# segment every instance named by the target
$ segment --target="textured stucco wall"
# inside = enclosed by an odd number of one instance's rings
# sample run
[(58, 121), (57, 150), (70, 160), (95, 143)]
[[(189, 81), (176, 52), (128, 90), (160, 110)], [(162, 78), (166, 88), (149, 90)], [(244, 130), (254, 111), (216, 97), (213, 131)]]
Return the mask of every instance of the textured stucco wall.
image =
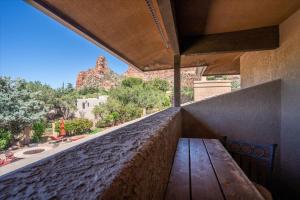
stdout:
[[(279, 143), (280, 129), (280, 91), (281, 83), (279, 79), (271, 82), (230, 93), (225, 94), (191, 104), (182, 107), (183, 129), (183, 137), (195, 137), (216, 138), (220, 138), (220, 136), (226, 136), (230, 139), (242, 140), (260, 144), (264, 144)], [(278, 166), (275, 166), (278, 173)]]
[(73, 148), (59, 153), (13, 172), (0, 177), (0, 199), (163, 199), (164, 192), (167, 184), (174, 154), (178, 139), (181, 133), (181, 114), (179, 108), (171, 108), (151, 116), (102, 136), (83, 143)]
[(182, 107), (183, 123), (183, 137), (202, 137), (213, 138), (221, 136), (227, 136), (231, 139), (235, 139), (246, 140), (250, 142), (271, 143), (279, 143), (280, 123), (280, 80), (274, 81), (257, 86), (221, 95), (187, 105)]
[(281, 97), (282, 101), (281, 106), (281, 131), (280, 136), (281, 140), (280, 144), (281, 152), (280, 150), (281, 166), (280, 164), (282, 186), (287, 186), (288, 189), (293, 189), (292, 192), (300, 194), (299, 187), (300, 189), (300, 135), (300, 9), (280, 25), (280, 48), (273, 50), (258, 52), (245, 53), (241, 58), (241, 81), (242, 87), (246, 87), (272, 80), (280, 78), (282, 81)]
[(194, 101), (199, 101), (207, 98), (226, 93), (231, 92), (231, 81), (229, 80), (210, 80), (208, 81), (203, 78), (201, 78), (205, 80), (198, 81), (194, 81)]
[(96, 98), (89, 98), (77, 99), (77, 110), (75, 113), (75, 117), (80, 118), (91, 119), (89, 120), (96, 121), (97, 119), (93, 112), (94, 107), (107, 102), (108, 96), (106, 95), (101, 95), (103, 96), (99, 96)]

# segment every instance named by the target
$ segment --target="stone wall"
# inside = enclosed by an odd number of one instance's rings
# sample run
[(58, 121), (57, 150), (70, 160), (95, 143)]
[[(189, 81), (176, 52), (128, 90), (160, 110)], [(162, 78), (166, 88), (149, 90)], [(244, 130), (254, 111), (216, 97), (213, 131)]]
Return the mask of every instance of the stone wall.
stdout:
[(286, 193), (294, 194), (296, 193), (300, 198), (300, 153), (299, 149), (300, 141), (300, 63), (300, 10), (299, 10), (291, 16), (280, 25), (280, 46), (278, 49), (274, 50), (246, 53), (241, 57), (241, 79), (242, 87), (248, 87), (268, 81), (276, 79), (282, 79), (281, 96), (281, 116), (280, 139), (280, 165), (282, 186), (287, 188), (286, 191), (291, 189), (292, 191)]
[(174, 153), (176, 149), (178, 139), (181, 133), (181, 117), (180, 108), (172, 108), (153, 115), (134, 123), (83, 143), (12, 172), (0, 175), (0, 199), (163, 199), (171, 168)]

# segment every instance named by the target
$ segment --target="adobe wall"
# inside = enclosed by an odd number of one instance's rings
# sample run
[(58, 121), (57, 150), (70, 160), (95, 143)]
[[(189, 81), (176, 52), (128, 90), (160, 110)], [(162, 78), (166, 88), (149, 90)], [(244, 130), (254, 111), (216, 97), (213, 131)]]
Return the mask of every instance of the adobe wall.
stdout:
[(207, 82), (206, 77), (202, 77), (202, 80), (200, 81), (194, 81), (194, 101), (198, 101), (214, 96), (226, 93), (231, 92), (231, 81), (229, 80), (212, 80), (208, 81)]
[(269, 143), (279, 143), (280, 125), (280, 81), (276, 80), (268, 83), (229, 93), (217, 96), (201, 101), (186, 105), (182, 107), (183, 127), (183, 137), (194, 137), (217, 138), (221, 136), (226, 136), (230, 139), (245, 140), (250, 142)]
[[(226, 136), (230, 139), (237, 140), (246, 141), (259, 144), (279, 144), (280, 140), (280, 112), (281, 96), (280, 92), (281, 84), (280, 80), (274, 81), (225, 94), (214, 97), (201, 101), (196, 102), (182, 107), (183, 129), (183, 137), (217, 138), (222, 136)], [(278, 165), (276, 165), (276, 175), (278, 178)], [(279, 163), (279, 157), (277, 156), (277, 164)]]
[(178, 139), (181, 133), (181, 117), (180, 108), (171, 108), (131, 124), (90, 140), (78, 145), (60, 152), (19, 169), (5, 174), (0, 169), (0, 199), (163, 199), (165, 189), (166, 189), (173, 159), (177, 144)]
[(300, 196), (299, 188), (300, 188), (300, 137), (300, 10), (299, 10), (282, 23), (280, 25), (280, 47), (275, 50), (245, 53), (241, 58), (241, 83), (243, 88), (280, 78), (282, 80), (281, 95), (281, 113), (280, 154), (281, 162), (280, 162), (282, 186), (287, 186), (287, 188), (291, 189)]

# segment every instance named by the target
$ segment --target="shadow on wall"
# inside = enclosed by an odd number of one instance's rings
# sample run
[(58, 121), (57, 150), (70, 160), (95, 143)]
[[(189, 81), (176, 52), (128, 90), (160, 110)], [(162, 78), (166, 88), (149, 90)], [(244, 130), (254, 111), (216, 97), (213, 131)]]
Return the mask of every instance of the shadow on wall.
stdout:
[(182, 107), (183, 122), (182, 129), (183, 127), (182, 133), (183, 137), (218, 138), (226, 135), (229, 139), (242, 140), (257, 143), (267, 144), (274, 143), (279, 144), (281, 111), (281, 97), (280, 93), (281, 83), (280, 79), (263, 84), (254, 86), (230, 93), (221, 95), (208, 99), (190, 104)]
[(208, 125), (199, 120), (186, 110), (182, 109), (183, 120), (183, 124), (187, 125), (185, 127), (184, 125), (183, 137), (196, 138), (200, 138), (198, 137), (205, 138), (213, 139), (215, 138), (219, 138), (219, 135), (215, 133), (214, 132)]
[(281, 123), (281, 81), (278, 80), (273, 81), (247, 88), (237, 91), (217, 96), (201, 101), (196, 102), (182, 107), (182, 137), (203, 138), (213, 138), (220, 139), (224, 136), (231, 140), (238, 140), (256, 144), (278, 144), (274, 168), (274, 183), (278, 184), (280, 177), (280, 155), (281, 147), (280, 143)]

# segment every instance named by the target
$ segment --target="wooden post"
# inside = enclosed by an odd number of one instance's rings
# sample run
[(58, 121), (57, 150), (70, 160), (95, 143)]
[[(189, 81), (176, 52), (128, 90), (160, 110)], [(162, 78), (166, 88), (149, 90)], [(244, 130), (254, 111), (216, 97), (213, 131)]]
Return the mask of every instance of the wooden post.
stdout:
[(174, 93), (173, 106), (176, 107), (180, 107), (181, 102), (180, 99), (180, 75), (181, 77), (180, 72), (180, 55), (174, 55)]

